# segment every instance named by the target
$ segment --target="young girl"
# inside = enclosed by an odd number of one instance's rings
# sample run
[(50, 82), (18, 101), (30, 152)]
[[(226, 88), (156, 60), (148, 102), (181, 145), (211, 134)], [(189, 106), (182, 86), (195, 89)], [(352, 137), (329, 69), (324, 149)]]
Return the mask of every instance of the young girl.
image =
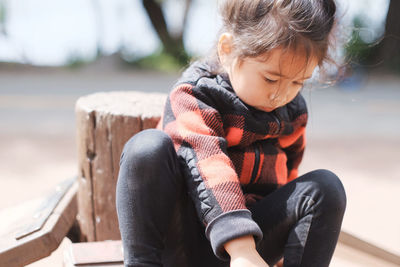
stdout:
[(298, 168), (304, 151), (307, 114), (306, 103), (299, 93), (305, 81), (310, 78), (315, 69), (326, 61), (332, 31), (335, 21), (336, 6), (334, 0), (227, 0), (222, 2), (221, 13), (224, 24), (214, 57), (195, 62), (185, 71), (168, 97), (163, 115), (157, 130), (146, 130), (134, 136), (125, 145), (121, 158), (117, 190), (117, 209), (124, 250), (125, 266), (148, 266), (201, 267), (228, 266), (249, 267), (274, 265), (283, 257), (285, 266), (328, 266), (336, 245), (346, 204), (346, 198), (342, 184), (335, 174), (326, 170), (317, 170), (298, 177)]

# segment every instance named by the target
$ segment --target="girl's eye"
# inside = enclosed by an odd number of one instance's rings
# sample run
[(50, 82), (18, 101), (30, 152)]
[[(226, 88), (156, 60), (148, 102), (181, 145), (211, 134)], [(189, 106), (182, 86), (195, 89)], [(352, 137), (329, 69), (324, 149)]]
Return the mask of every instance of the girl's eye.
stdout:
[(304, 84), (303, 82), (294, 82), (294, 84), (302, 87)]
[(265, 76), (265, 80), (270, 83), (275, 83), (278, 81), (276, 80), (272, 80), (266, 77)]

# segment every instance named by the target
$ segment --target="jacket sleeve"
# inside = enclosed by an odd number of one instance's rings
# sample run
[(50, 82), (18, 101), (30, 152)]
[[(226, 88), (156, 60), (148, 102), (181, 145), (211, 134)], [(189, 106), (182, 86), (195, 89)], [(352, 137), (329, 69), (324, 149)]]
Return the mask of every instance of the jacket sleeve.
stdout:
[(304, 151), (305, 151), (306, 137), (305, 131), (306, 127), (306, 114), (297, 119), (301, 121), (301, 125), (297, 127), (297, 128), (291, 135), (280, 137), (279, 140), (280, 145), (286, 153), (287, 157), (288, 181), (288, 182), (298, 177), (298, 169), (303, 157)]
[(171, 136), (180, 159), (184, 161), (185, 175), (189, 192), (195, 204), (198, 216), (206, 227), (206, 235), (210, 242), (216, 257), (226, 260), (230, 258), (222, 246), (231, 239), (246, 235), (253, 235), (258, 242), (262, 237), (262, 232), (256, 223), (252, 220), (251, 213), (245, 206), (245, 201), (235, 169), (227, 153), (227, 142), (225, 138), (222, 119), (218, 111), (211, 106), (213, 101), (199, 91), (195, 91), (194, 85), (184, 84), (174, 89), (168, 97), (163, 116), (162, 129)]

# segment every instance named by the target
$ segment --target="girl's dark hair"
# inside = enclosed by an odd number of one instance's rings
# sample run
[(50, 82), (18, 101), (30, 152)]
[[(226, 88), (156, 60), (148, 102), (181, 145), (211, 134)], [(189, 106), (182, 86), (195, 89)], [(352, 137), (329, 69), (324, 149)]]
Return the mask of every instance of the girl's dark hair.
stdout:
[[(332, 44), (332, 35), (331, 33), (336, 21), (336, 5), (334, 0), (222, 0), (220, 3), (220, 13), (223, 25), (220, 32), (230, 32), (233, 36), (234, 54), (239, 60), (248, 57), (256, 57), (265, 54), (271, 50), (278, 47), (291, 50), (301, 49), (305, 51), (307, 60), (312, 56), (317, 56), (320, 68), (325, 61), (333, 61), (328, 55), (328, 50)], [(218, 65), (218, 57), (215, 49), (211, 56)], [(219, 65), (216, 69), (220, 69)]]

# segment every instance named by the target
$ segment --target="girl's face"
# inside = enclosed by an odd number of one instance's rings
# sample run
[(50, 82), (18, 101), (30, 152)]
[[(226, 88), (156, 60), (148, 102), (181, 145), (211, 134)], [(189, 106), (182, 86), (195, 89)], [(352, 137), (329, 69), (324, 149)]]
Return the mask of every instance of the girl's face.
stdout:
[(312, 57), (308, 59), (304, 55), (294, 52), (277, 48), (272, 50), (268, 54), (253, 58), (246, 58), (240, 61), (236, 59), (224, 65), (225, 69), (229, 76), (233, 89), (240, 99), (247, 104), (257, 109), (268, 112), (285, 105), (294, 99), (301, 89), (305, 81), (311, 77), (314, 70), (318, 64), (318, 60)]

